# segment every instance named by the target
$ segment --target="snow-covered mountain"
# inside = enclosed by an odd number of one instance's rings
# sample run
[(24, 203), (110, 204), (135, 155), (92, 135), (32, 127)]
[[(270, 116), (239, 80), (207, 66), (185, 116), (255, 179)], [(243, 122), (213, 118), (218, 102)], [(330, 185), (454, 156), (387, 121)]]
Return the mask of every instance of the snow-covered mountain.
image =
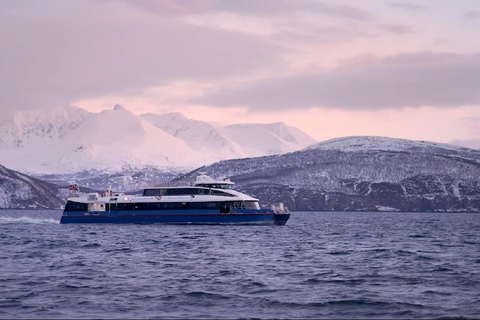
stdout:
[(327, 141), (293, 153), (256, 158), (222, 161), (200, 169), (217, 178), (229, 178), (236, 183), (236, 188), (260, 199), (267, 205), (283, 201), (292, 210), (343, 211), (442, 211), (446, 212), (469, 211), (480, 212), (480, 151), (451, 145), (422, 141), (414, 141), (376, 137), (347, 137)]
[(218, 160), (236, 158), (242, 158), (285, 153), (299, 150), (303, 146), (308, 146), (317, 142), (317, 141), (300, 130), (284, 123), (258, 124), (240, 124), (230, 125), (223, 127), (214, 126), (206, 122), (189, 119), (179, 113), (169, 113), (167, 114), (144, 114), (140, 116), (147, 120), (155, 126), (188, 143), (192, 148), (208, 152), (214, 152), (217, 156)]
[[(455, 151), (470, 152), (471, 149), (456, 145), (426, 141), (421, 141), (383, 137), (371, 136), (355, 136), (351, 137), (346, 137), (336, 138), (310, 145), (304, 149), (307, 150), (313, 149), (326, 150), (338, 150), (346, 152), (355, 151), (379, 150), (388, 151), (402, 151), (435, 152), (444, 150)], [(473, 149), (472, 152), (476, 152)]]
[(0, 150), (13, 149), (22, 149), (38, 140), (43, 138), (48, 139), (63, 139), (68, 133), (76, 128), (89, 116), (89, 112), (79, 108), (73, 107), (67, 107), (65, 108), (59, 108), (43, 111), (17, 112), (0, 117)]
[[(99, 113), (91, 113), (75, 107), (66, 107), (48, 111), (17, 112), (8, 117), (3, 118), (0, 124), (0, 163), (12, 169), (31, 174), (72, 174), (84, 171), (93, 171), (105, 173), (121, 172), (126, 170), (153, 167), (172, 172), (183, 172), (224, 159), (248, 157), (299, 150), (315, 141), (297, 129), (283, 124), (255, 125), (255, 129), (246, 127), (233, 133), (228, 129), (215, 127), (205, 122), (188, 119), (180, 114), (146, 114), (139, 116), (118, 105), (111, 110), (105, 110)], [(261, 125), (267, 128), (272, 125), (275, 129), (260, 130)], [(248, 140), (257, 141), (255, 146)]]
[(0, 209), (11, 208), (9, 209), (18, 208), (42, 209), (46, 208), (53, 209), (58, 209), (66, 202), (58, 196), (58, 186), (45, 182), (15, 171), (8, 169), (1, 165), (0, 166)]
[(239, 124), (226, 126), (224, 129), (224, 134), (237, 143), (247, 148), (258, 152), (257, 156), (279, 154), (291, 152), (299, 150), (298, 146), (308, 146), (317, 142), (316, 140), (294, 127), (289, 126), (282, 122), (278, 123), (266, 124)]
[(206, 122), (190, 119), (179, 113), (155, 114), (150, 113), (140, 115), (140, 117), (148, 121), (156, 127), (185, 142), (191, 147), (202, 152), (211, 154), (215, 161), (226, 159), (247, 157), (252, 156), (252, 152), (244, 148), (233, 141), (223, 134), (221, 128), (217, 128)]
[[(125, 168), (147, 166), (153, 164), (163, 167), (189, 168), (207, 163), (211, 160), (199, 152), (194, 151), (184, 142), (157, 128), (121, 107), (117, 106), (112, 110), (106, 110), (99, 113), (89, 113), (75, 119), (74, 125), (65, 122), (63, 117), (61, 122), (54, 123), (52, 118), (26, 118), (18, 117), (21, 121), (14, 122), (15, 128), (22, 138), (17, 148), (11, 146), (1, 151), (0, 163), (16, 170), (28, 173), (56, 173), (60, 172), (69, 173), (90, 170), (112, 172), (119, 171)], [(7, 136), (7, 141), (19, 141), (15, 136)], [(70, 107), (69, 111), (76, 115), (78, 110)], [(62, 135), (55, 134), (59, 131), (57, 127), (62, 129)], [(16, 131), (6, 128), (8, 132)]]

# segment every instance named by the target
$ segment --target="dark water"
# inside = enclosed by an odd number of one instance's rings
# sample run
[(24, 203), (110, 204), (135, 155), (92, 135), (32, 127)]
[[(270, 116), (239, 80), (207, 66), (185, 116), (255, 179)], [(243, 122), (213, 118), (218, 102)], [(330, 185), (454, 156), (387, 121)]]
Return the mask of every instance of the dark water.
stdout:
[(150, 225), (58, 225), (60, 211), (5, 211), (0, 211), (0, 318), (432, 318), (453, 317), (480, 318), (480, 214), (386, 213), (293, 213), (286, 226), (174, 226)]

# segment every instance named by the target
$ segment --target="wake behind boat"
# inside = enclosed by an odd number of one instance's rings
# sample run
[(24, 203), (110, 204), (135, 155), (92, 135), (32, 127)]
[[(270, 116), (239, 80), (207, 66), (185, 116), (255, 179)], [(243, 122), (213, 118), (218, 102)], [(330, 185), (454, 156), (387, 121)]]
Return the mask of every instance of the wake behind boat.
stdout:
[(260, 209), (259, 200), (232, 189), (234, 183), (229, 180), (214, 180), (203, 172), (197, 177), (193, 186), (175, 187), (159, 187), (145, 188), (142, 195), (126, 195), (122, 193), (114, 193), (110, 191), (106, 193), (90, 193), (84, 196), (70, 197), (67, 201), (60, 223), (153, 223), (176, 224), (228, 224), (285, 225), (290, 216), (289, 211), (280, 204), (269, 209)]

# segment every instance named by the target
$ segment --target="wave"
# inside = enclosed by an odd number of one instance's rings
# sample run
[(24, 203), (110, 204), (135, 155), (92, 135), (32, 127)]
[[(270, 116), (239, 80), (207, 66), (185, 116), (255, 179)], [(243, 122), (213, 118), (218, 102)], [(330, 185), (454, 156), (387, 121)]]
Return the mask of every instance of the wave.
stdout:
[(19, 217), (0, 217), (0, 224), (5, 223), (3, 224), (14, 223), (18, 223), (37, 224), (59, 224), (59, 220), (55, 219), (35, 218), (23, 216)]

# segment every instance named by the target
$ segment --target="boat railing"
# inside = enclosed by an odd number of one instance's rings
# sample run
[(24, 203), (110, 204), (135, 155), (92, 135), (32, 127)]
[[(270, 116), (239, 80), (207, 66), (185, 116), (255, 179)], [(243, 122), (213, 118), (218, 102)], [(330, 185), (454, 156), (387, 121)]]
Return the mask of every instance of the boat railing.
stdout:
[(289, 212), (288, 207), (284, 206), (284, 204), (283, 203), (279, 203), (277, 204), (273, 204), (271, 207), (272, 211), (273, 211), (277, 214), (288, 214)]

